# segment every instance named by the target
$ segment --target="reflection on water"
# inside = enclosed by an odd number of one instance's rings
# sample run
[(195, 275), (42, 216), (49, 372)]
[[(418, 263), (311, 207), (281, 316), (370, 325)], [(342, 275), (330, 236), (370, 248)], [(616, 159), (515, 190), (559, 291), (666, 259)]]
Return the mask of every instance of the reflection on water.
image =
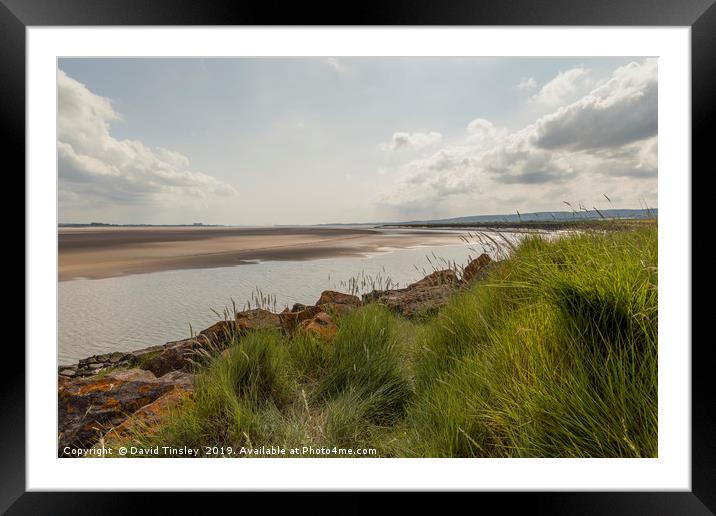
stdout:
[[(235, 300), (238, 309), (243, 309), (257, 288), (263, 293), (275, 296), (277, 310), (294, 303), (314, 304), (323, 290), (332, 289), (347, 291), (350, 278), (363, 274), (367, 277), (388, 279), (402, 287), (421, 278), (436, 268), (445, 268), (448, 261), (463, 266), (483, 250), (479, 244), (420, 247), (382, 252), (359, 258), (347, 257), (299, 261), (269, 261), (224, 268), (177, 270), (104, 279), (63, 281), (59, 283), (59, 364), (70, 364), (88, 356), (109, 351), (128, 351), (188, 337), (192, 327), (196, 333), (218, 320), (214, 310), (220, 313)], [(359, 281), (359, 286), (364, 285), (364, 291), (370, 290), (369, 285)]]

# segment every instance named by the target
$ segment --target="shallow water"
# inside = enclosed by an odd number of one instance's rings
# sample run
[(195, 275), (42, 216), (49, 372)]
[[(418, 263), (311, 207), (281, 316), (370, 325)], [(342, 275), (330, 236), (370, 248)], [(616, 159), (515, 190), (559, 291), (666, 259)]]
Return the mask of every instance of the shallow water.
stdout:
[[(257, 289), (263, 294), (272, 296), (269, 309), (280, 311), (296, 302), (314, 305), (323, 290), (332, 289), (350, 292), (350, 278), (357, 278), (357, 285), (362, 293), (372, 290), (371, 278), (384, 283), (388, 278), (401, 287), (419, 279), (436, 269), (445, 269), (449, 261), (463, 266), (485, 249), (480, 244), (462, 244), (391, 250), (385, 249), (367, 256), (331, 258), (306, 261), (268, 261), (223, 268), (176, 270), (103, 279), (81, 279), (58, 282), (59, 308), (59, 364), (70, 364), (90, 355), (112, 351), (128, 351), (189, 337), (191, 327), (196, 333), (220, 319), (211, 309), (221, 313), (235, 301), (237, 309), (244, 309), (248, 301), (257, 296)], [(519, 239), (519, 235), (511, 235), (511, 239)]]

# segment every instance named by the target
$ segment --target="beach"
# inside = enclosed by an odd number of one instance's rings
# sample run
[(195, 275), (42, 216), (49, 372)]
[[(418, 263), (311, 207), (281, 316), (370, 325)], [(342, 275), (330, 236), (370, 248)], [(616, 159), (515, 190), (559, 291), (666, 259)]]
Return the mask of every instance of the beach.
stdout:
[(402, 249), (420, 246), (436, 246), (460, 243), (459, 233), (452, 231), (440, 231), (331, 227), (273, 227), (251, 228), (225, 227), (110, 227), (106, 228), (60, 228), (58, 232), (58, 279), (62, 281), (80, 278), (96, 279), (170, 270), (222, 267), (269, 260), (293, 261), (345, 256), (361, 256), (387, 249)]

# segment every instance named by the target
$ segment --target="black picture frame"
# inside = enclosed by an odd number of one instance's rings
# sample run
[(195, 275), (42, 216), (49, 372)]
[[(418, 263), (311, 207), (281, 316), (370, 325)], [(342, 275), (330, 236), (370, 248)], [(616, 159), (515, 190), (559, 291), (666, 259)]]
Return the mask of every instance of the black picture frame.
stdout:
[[(716, 79), (716, 0), (512, 0), (492, 1), (458, 0), (438, 2), (427, 0), (395, 0), (354, 4), (290, 3), (275, 4), (255, 1), (139, 0), (0, 0), (0, 110), (4, 136), (5, 157), (13, 155), (17, 168), (25, 166), (25, 30), (27, 26), (102, 25), (412, 25), (593, 26), (691, 26), (692, 62), (692, 191), (697, 168), (704, 175), (716, 117), (714, 103)], [(710, 514), (716, 511), (716, 415), (709, 340), (694, 340), (692, 347), (692, 490), (688, 492), (575, 492), (480, 493), (481, 501), (499, 502), (502, 511), (520, 507), (552, 514)], [(25, 492), (25, 367), (25, 351), (15, 344), (4, 349), (4, 361), (14, 364), (1, 374), (2, 394), (0, 398), (0, 464), (0, 510), (12, 514), (53, 514), (126, 513), (147, 506), (149, 493), (51, 493)], [(692, 198), (692, 236), (703, 219), (696, 216), (697, 210), (709, 205)], [(189, 501), (183, 493), (170, 493), (173, 502), (189, 509)], [(692, 302), (693, 314), (707, 307)], [(692, 272), (695, 264), (692, 245)]]

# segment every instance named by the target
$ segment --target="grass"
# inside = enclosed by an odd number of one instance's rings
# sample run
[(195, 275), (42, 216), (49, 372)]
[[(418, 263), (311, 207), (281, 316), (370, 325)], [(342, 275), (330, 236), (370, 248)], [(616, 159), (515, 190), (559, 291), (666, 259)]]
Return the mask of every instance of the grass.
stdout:
[(132, 439), (142, 446), (250, 446), (375, 448), (378, 456), (421, 457), (655, 457), (657, 453), (657, 225), (641, 224), (617, 231), (589, 231), (550, 241), (534, 236), (526, 237), (505, 260), (493, 267), (487, 278), (455, 294), (438, 313), (413, 320), (403, 319), (372, 303), (338, 319), (338, 333), (330, 342), (300, 333), (291, 338), (276, 332), (258, 332), (236, 338), (225, 355), (217, 354), (197, 376), (194, 397), (176, 409), (154, 434), (138, 434)]

